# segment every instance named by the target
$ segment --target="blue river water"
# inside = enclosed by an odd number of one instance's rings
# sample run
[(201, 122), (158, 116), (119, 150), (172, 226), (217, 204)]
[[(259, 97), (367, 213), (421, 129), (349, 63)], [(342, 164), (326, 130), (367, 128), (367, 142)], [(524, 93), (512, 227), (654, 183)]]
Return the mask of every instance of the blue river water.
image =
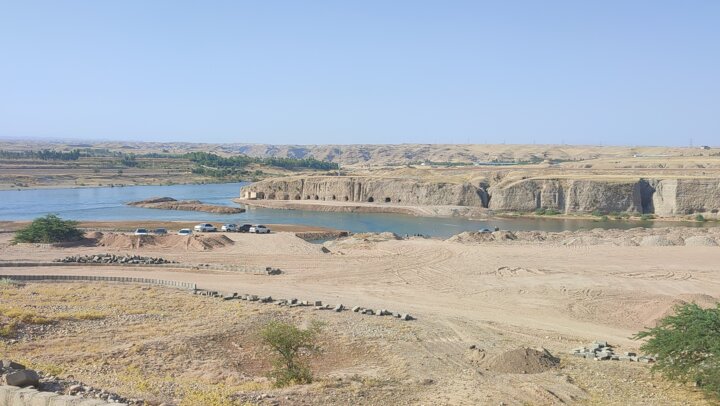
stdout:
[(559, 231), (598, 228), (621, 228), (666, 226), (671, 225), (702, 226), (702, 223), (689, 222), (683, 223), (624, 221), (597, 222), (591, 220), (569, 219), (521, 218), (494, 218), (486, 220), (473, 220), (462, 218), (427, 218), (393, 214), (355, 213), (336, 213), (269, 209), (248, 207), (244, 214), (216, 214), (200, 212), (150, 209), (127, 206), (125, 203), (155, 197), (167, 196), (179, 199), (195, 199), (207, 203), (223, 205), (236, 205), (231, 199), (238, 197), (240, 188), (245, 183), (228, 183), (224, 184), (206, 184), (58, 189), (14, 190), (0, 191), (0, 220), (29, 220), (53, 212), (65, 219), (82, 220), (170, 220), (224, 223), (283, 224), (298, 224), (318, 226), (355, 232), (381, 232), (388, 231), (403, 235), (421, 234), (438, 237), (446, 237), (462, 232), (495, 227), (511, 230)]

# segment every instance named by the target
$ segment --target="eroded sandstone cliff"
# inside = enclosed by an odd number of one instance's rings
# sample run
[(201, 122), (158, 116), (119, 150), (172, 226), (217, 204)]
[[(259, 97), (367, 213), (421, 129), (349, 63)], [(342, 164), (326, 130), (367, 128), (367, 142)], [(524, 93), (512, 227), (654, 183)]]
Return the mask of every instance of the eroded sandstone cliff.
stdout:
[(488, 204), (486, 191), (478, 186), (466, 183), (460, 184), (437, 182), (419, 182), (408, 179), (342, 176), (310, 176), (308, 177), (292, 177), (266, 180), (243, 187), (241, 197), (247, 199), (291, 200), (314, 200), (348, 202), (395, 203), (410, 205), (451, 205), (484, 207)]
[(364, 202), (386, 204), (486, 207), (495, 211), (531, 212), (539, 208), (554, 209), (563, 213), (619, 212), (642, 213), (651, 213), (663, 216), (685, 215), (699, 213), (711, 215), (720, 211), (720, 180), (716, 179), (569, 179), (565, 178), (545, 179), (534, 178), (496, 184), (489, 187), (479, 184), (418, 181), (410, 179), (361, 176), (309, 176), (305, 177), (291, 177), (265, 180), (243, 187), (240, 195), (244, 199), (285, 200), (307, 200), (349, 202)]

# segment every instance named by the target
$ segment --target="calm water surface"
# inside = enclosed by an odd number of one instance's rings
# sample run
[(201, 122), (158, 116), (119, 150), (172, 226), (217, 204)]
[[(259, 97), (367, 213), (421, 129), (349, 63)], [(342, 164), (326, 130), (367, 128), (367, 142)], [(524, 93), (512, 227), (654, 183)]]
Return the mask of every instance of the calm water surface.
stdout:
[(462, 218), (428, 218), (391, 214), (330, 213), (305, 211), (268, 209), (247, 207), (247, 212), (239, 214), (217, 214), (197, 212), (149, 209), (126, 206), (125, 203), (154, 197), (167, 196), (179, 199), (196, 199), (207, 203), (223, 205), (235, 205), (231, 200), (239, 196), (239, 189), (246, 183), (222, 184), (115, 187), (0, 191), (0, 220), (28, 220), (50, 213), (55, 213), (66, 219), (86, 220), (179, 220), (216, 222), (288, 224), (300, 224), (325, 227), (358, 232), (379, 232), (388, 231), (400, 234), (421, 234), (439, 237), (447, 237), (461, 232), (496, 227), (511, 230), (559, 231), (598, 228), (623, 228), (683, 225), (690, 226), (702, 226), (702, 223), (652, 222), (595, 222), (590, 220), (530, 219), (510, 219), (470, 220)]

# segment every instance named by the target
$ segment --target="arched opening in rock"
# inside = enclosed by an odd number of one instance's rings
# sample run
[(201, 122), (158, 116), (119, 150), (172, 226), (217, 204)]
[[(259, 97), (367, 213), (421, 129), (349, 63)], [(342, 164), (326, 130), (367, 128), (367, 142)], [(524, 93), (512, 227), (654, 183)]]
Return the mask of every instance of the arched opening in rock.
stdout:
[(344, 201), (349, 201), (349, 197), (347, 196), (345, 196), (344, 199)]
[(389, 203), (391, 202), (391, 198), (389, 197), (387, 197), (383, 200), (385, 200), (385, 203)]
[(369, 197), (368, 200), (368, 202), (372, 202), (370, 203), (374, 202), (374, 198), (373, 197)]

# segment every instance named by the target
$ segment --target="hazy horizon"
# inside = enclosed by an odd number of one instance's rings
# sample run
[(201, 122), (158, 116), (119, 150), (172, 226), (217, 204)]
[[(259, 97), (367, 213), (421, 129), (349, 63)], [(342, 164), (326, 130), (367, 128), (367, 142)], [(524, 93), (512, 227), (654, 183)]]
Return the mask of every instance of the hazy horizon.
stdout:
[(4, 139), (62, 139), (115, 141), (242, 143), (286, 145), (414, 144), (506, 144), (656, 146), (714, 145), (720, 137), (720, 25), (720, 3), (605, 2), (594, 4), (563, 1), (486, 4), (468, 1), (444, 3), (421, 2), (301, 3), (270, 1), (261, 3), (217, 1), (203, 3), (159, 1), (94, 2), (70, 1), (60, 3), (43, 0), (4, 4), (0, 16), (0, 43), (6, 63), (0, 65), (0, 136)]

